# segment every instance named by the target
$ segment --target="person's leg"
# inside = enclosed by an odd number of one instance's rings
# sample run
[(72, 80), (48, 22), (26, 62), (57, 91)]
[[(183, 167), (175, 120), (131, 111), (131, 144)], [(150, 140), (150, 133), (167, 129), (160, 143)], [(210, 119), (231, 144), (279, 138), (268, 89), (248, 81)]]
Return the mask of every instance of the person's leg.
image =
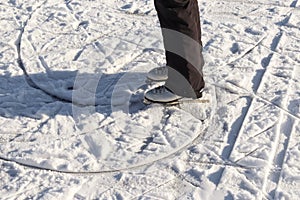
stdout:
[[(202, 68), (204, 64), (202, 53), (201, 30), (198, 4), (197, 0), (155, 0), (155, 5), (162, 30), (166, 55), (167, 64), (170, 68), (169, 69), (168, 79), (166, 83), (166, 86), (177, 94), (182, 96), (186, 96), (196, 98), (202, 96), (199, 92), (205, 85), (203, 78)], [(186, 83), (188, 83), (188, 87)]]

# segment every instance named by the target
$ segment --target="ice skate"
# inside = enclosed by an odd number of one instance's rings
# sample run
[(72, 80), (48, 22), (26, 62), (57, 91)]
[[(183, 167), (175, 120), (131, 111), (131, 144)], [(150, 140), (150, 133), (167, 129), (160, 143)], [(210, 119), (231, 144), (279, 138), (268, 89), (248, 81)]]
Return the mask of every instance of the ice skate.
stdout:
[(175, 94), (166, 87), (164, 86), (159, 86), (152, 89), (151, 89), (145, 93), (144, 98), (146, 101), (147, 102), (158, 103), (162, 103), (164, 104), (178, 101), (179, 99), (184, 98)]
[(154, 82), (163, 82), (167, 80), (168, 76), (168, 70), (167, 66), (162, 66), (164, 67), (158, 67), (153, 69), (149, 71), (147, 75), (147, 80), (145, 81), (149, 84), (153, 83)]

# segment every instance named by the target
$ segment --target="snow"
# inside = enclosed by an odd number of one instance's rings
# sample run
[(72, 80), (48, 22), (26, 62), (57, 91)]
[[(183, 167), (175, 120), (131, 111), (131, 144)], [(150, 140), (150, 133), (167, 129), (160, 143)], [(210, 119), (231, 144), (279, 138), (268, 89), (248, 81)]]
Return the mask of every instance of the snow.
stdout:
[(156, 104), (147, 106), (140, 101), (147, 86), (145, 82), (146, 73), (151, 69), (165, 64), (161, 32), (152, 0), (113, 0), (83, 1), (11, 0), (0, 3), (0, 163), (0, 199), (202, 199), (300, 199), (300, 176), (300, 92), (299, 43), (300, 4), (298, 0), (277, 1), (271, 0), (227, 0), (217, 1), (199, 0), (205, 62), (204, 71), (207, 88), (202, 103), (184, 103), (179, 107), (164, 107)]

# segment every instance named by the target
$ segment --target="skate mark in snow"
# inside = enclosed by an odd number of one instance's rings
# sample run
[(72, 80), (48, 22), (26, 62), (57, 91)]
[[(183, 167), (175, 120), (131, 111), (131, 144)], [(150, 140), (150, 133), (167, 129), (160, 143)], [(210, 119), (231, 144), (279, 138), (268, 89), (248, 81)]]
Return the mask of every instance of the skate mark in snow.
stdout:
[(240, 60), (250, 53), (257, 47), (262, 43), (267, 36), (267, 34), (266, 34), (262, 36), (257, 42), (247, 49), (242, 52), (239, 56), (234, 57), (231, 59), (225, 64), (224, 65), (224, 66), (229, 65), (229, 66), (236, 62)]
[[(21, 45), (22, 47), (22, 39), (25, 29), (26, 28), (28, 23), (31, 19), (33, 14), (39, 9), (46, 3), (46, 1), (44, 2), (38, 6), (37, 7), (36, 9), (32, 11), (26, 20), (23, 24), (23, 25), (20, 29), (20, 33), (15, 43), (18, 57), (17, 62), (19, 66), (22, 70), (23, 72), (28, 85), (36, 89), (39, 89), (43, 91), (31, 78), (27, 72), (22, 58)], [(46, 94), (54, 98), (63, 102), (70, 102), (65, 99), (45, 91), (44, 91)]]
[(112, 170), (91, 171), (72, 171), (61, 169), (55, 169), (44, 167), (37, 165), (20, 161), (19, 161), (12, 159), (6, 158), (2, 156), (0, 156), (0, 160), (1, 160), (17, 164), (24, 167), (33, 169), (38, 170), (53, 172), (69, 174), (78, 175), (86, 175), (93, 176), (97, 174), (107, 174), (119, 172), (128, 171), (144, 167), (151, 165), (157, 162), (162, 161), (168, 158), (172, 157), (185, 149), (189, 144), (188, 144), (183, 147), (174, 151), (169, 154), (162, 157), (160, 157), (155, 160), (151, 160), (148, 162), (142, 163), (138, 165), (134, 165), (129, 167)]
[[(287, 2), (282, 2), (282, 4), (281, 5), (279, 1), (278, 0), (278, 4), (272, 3), (267, 3), (259, 1), (252, 1), (236, 0), (231, 1), (227, 0), (223, 0), (220, 2), (222, 2), (239, 3), (251, 5), (263, 6), (270, 7), (287, 8), (291, 8), (295, 9), (300, 10), (300, 8), (298, 7), (296, 7), (298, 3), (298, 0), (294, 0), (289, 6)], [(285, 3), (287, 4), (284, 4)]]
[(237, 88), (228, 87), (223, 85), (217, 84), (212, 84), (215, 85), (215, 86), (233, 94), (237, 94), (242, 96), (243, 97), (248, 97), (252, 98), (257, 99), (267, 104), (275, 106), (278, 109), (282, 111), (287, 115), (295, 119), (300, 120), (300, 115), (297, 115), (297, 113), (294, 113), (278, 104), (269, 100), (262, 96), (258, 94), (256, 94), (243, 87), (238, 85), (235, 83), (230, 81), (226, 81), (226, 82), (231, 84), (231, 85), (236, 87)]
[[(246, 98), (247, 102), (248, 102), (246, 106), (243, 108), (241, 116), (233, 123), (230, 133), (228, 135), (227, 142), (229, 145), (222, 150), (222, 159), (225, 160), (230, 160), (230, 156), (235, 147), (236, 144), (241, 133), (242, 133), (244, 124), (250, 113), (250, 111), (252, 103), (253, 100), (250, 98)], [(223, 167), (215, 175), (216, 178), (214, 180), (217, 187), (219, 183), (220, 183), (226, 168), (227, 167)]]
[(291, 4), (290, 7), (296, 8), (296, 7), (298, 4), (298, 0), (294, 0)]
[(281, 126), (278, 127), (278, 130), (281, 135), (279, 136), (277, 149), (276, 154), (272, 157), (274, 157), (273, 166), (278, 166), (276, 167), (281, 170), (276, 171), (270, 171), (269, 174), (270, 178), (271, 177), (272, 182), (276, 184), (275, 188), (269, 192), (272, 199), (276, 199), (277, 190), (279, 186), (280, 182), (283, 177), (283, 169), (286, 159), (288, 149), (291, 138), (292, 140), (292, 135), (295, 131), (295, 119), (291, 119), (290, 117), (284, 117), (286, 118), (282, 120)]
[[(179, 138), (186, 137), (193, 137), (189, 140), (185, 139), (184, 144), (180, 144), (176, 141), (177, 139), (174, 140), (174, 134), (171, 134), (167, 127), (163, 133), (168, 135), (167, 137), (173, 147), (174, 148), (168, 151), (170, 152), (166, 152), (161, 155), (157, 154), (154, 159), (154, 157), (145, 161), (128, 166), (123, 168), (121, 167), (118, 169), (101, 170), (97, 171), (98, 170), (90, 171), (75, 171), (67, 170), (63, 168), (55, 168), (49, 167), (45, 165), (39, 165), (30, 161), (22, 160), (18, 161), (18, 159), (8, 158), (1, 156), (0, 160), (1, 159), (7, 161), (16, 163), (23, 166), (33, 168), (31, 169), (36, 169), (55, 172), (60, 172), (70, 174), (87, 174), (87, 175), (107, 173), (111, 173), (130, 170), (135, 169), (153, 164), (164, 160), (167, 158), (172, 157), (183, 151), (192, 143), (199, 137), (204, 134), (205, 130), (206, 132), (205, 127), (198, 127), (195, 131), (197, 132), (194, 136), (186, 135), (184, 129), (182, 135), (175, 133), (175, 137), (181, 137)], [(102, 156), (104, 152), (102, 150), (105, 148), (102, 146), (100, 148), (89, 137), (85, 136), (85, 140), (88, 146), (89, 151), (96, 157)], [(171, 119), (167, 118), (167, 120), (171, 120), (170, 124), (175, 119)], [(161, 145), (160, 143), (154, 140), (154, 143)], [(190, 122), (192, 120), (186, 119)], [(101, 152), (98, 150), (102, 148)], [(99, 144), (102, 143), (100, 140)], [(93, 135), (90, 136), (94, 137)], [(94, 136), (98, 137), (97, 135)], [(180, 126), (179, 129), (180, 132)]]
[[(269, 171), (266, 176), (264, 182), (263, 190), (269, 193), (272, 199), (277, 199), (279, 194), (278, 190), (282, 181), (284, 181), (284, 165), (286, 165), (287, 155), (291, 142), (296, 132), (296, 123), (299, 122), (299, 119), (294, 118), (289, 115), (287, 115), (281, 109), (280, 116), (280, 123), (278, 123), (276, 133), (275, 143), (273, 146), (273, 152), (271, 152), (270, 161), (269, 160), (270, 165), (277, 166), (280, 170), (275, 172), (270, 170)], [(295, 108), (292, 100), (295, 96), (291, 94), (293, 91), (289, 85), (294, 85), (287, 83), (288, 87), (287, 94), (286, 92), (285, 97), (282, 101), (282, 105), (291, 112), (296, 111), (295, 113), (299, 112), (299, 107)], [(291, 76), (285, 79), (291, 80), (299, 78), (299, 71), (297, 67), (293, 65), (293, 70)], [(267, 184), (272, 185), (276, 185), (267, 187)]]
[[(277, 187), (278, 187), (280, 176), (277, 174), (281, 174), (281, 172), (285, 158), (289, 141), (291, 137), (293, 124), (292, 126), (291, 122), (300, 118), (292, 113), (286, 106), (286, 99), (289, 95), (288, 94), (290, 90), (289, 88), (284, 97), (280, 99), (280, 103), (275, 103), (268, 100), (264, 97), (260, 97), (253, 93), (253, 97), (258, 97), (265, 101), (263, 102), (269, 103), (276, 106), (276, 108), (279, 108), (278, 111), (280, 113), (279, 120), (276, 125), (276, 127), (270, 126), (275, 130), (274, 137), (272, 140), (272, 147), (270, 150), (270, 154), (268, 158), (268, 164), (264, 167), (264, 171), (266, 171), (263, 181), (263, 183), (260, 194), (260, 198), (266, 197), (273, 198), (277, 189), (272, 188), (273, 183)], [(269, 84), (264, 85), (269, 79), (270, 74), (266, 74), (269, 76), (262, 76), (261, 83), (257, 85), (257, 91), (260, 92), (263, 88)], [(271, 45), (274, 51), (277, 47), (279, 42), (276, 37)], [(270, 59), (270, 63), (265, 67), (268, 67), (268, 71), (272, 69), (269, 68), (274, 68)], [(271, 166), (278, 166), (279, 171), (273, 171)], [(247, 156), (255, 152), (255, 150), (247, 154)], [(285, 78), (290, 79), (290, 77), (288, 76)], [(295, 74), (295, 66), (293, 72)], [(283, 131), (284, 135), (280, 135)], [(263, 148), (258, 150), (263, 151)], [(270, 130), (268, 127), (266, 131)], [(256, 137), (261, 134), (260, 132)], [(284, 119), (288, 119), (285, 122)], [(284, 86), (287, 87), (288, 84)], [(240, 159), (236, 161), (240, 161)], [(289, 70), (289, 68), (286, 69)]]
[[(252, 81), (253, 83), (253, 89), (254, 93), (256, 93), (261, 84), (261, 82), (265, 74), (270, 63), (272, 58), (273, 58), (274, 53), (273, 52), (266, 57), (262, 59), (261, 64), (262, 65), (264, 69), (260, 71), (258, 71), (256, 75), (254, 77)], [(276, 51), (277, 48), (282, 37), (283, 33), (281, 30), (280, 30), (273, 39), (272, 43), (271, 44), (271, 48), (270, 46), (271, 51)]]
[[(245, 130), (246, 124), (245, 124), (247, 120), (251, 115), (254, 109), (253, 105), (253, 101), (257, 101), (251, 97), (253, 97), (253, 95), (251, 95), (251, 96), (247, 98), (247, 105), (242, 112), (240, 119), (236, 119), (238, 120), (233, 124), (233, 128), (231, 132), (232, 133), (229, 133), (228, 143), (230, 144), (228, 147), (223, 149), (223, 156), (225, 156), (225, 159), (230, 159), (231, 155), (238, 144), (239, 139), (241, 135)], [(253, 79), (253, 93), (256, 94), (262, 86), (262, 83), (265, 78), (265, 74), (267, 70), (268, 67), (272, 67), (273, 66), (269, 66), (272, 58), (273, 57), (273, 53), (271, 53), (267, 58), (262, 61), (264, 69), (261, 73), (260, 70)], [(282, 36), (282, 32), (280, 29), (280, 32), (274, 37), (270, 47), (272, 51), (276, 51)], [(224, 174), (225, 171), (225, 167), (218, 172), (218, 175), (216, 175), (217, 179), (215, 179), (215, 183), (218, 187), (218, 184), (221, 180)], [(259, 149), (257, 147), (256, 149), (252, 149), (251, 151), (244, 155), (244, 157), (246, 157), (254, 153)], [(265, 195), (268, 193), (263, 190), (261, 194)], [(239, 124), (234, 129), (235, 123)], [(233, 130), (237, 130), (236, 134)], [(233, 140), (230, 140), (232, 136)], [(235, 85), (237, 84), (231, 83)], [(258, 189), (260, 188), (255, 187)]]

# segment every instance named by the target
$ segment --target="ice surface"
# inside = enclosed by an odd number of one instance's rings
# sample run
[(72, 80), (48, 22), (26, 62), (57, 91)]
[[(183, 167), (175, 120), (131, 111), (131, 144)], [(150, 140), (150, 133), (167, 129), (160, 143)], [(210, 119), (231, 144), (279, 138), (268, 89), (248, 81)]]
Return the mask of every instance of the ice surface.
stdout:
[(199, 1), (205, 62), (204, 73), (208, 88), (203, 98), (208, 99), (209, 103), (165, 107), (156, 104), (147, 106), (142, 103), (143, 93), (148, 87), (145, 82), (146, 73), (151, 69), (165, 64), (163, 44), (159, 24), (152, 0), (46, 1), (10, 1), (0, 2), (0, 166), (0, 199), (7, 199), (300, 199), (300, 171), (300, 122), (300, 106), (299, 1), (290, 0), (281, 2), (269, 0)]

